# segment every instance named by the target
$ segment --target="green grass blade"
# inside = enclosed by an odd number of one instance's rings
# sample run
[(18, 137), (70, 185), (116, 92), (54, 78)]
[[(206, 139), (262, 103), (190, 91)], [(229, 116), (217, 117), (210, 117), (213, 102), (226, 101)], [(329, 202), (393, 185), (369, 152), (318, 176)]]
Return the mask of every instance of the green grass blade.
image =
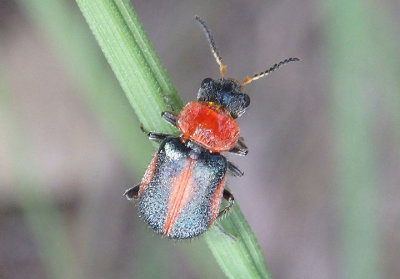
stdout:
[[(143, 158), (149, 156), (153, 151), (149, 141), (144, 141), (145, 135), (141, 132), (134, 112), (99, 48), (87, 25), (79, 11), (77, 6), (73, 5), (67, 0), (54, 1), (50, 0), (37, 1), (23, 0), (17, 0), (20, 6), (26, 14), (38, 28), (41, 34), (51, 46), (51, 50), (63, 64), (71, 81), (77, 88), (77, 94), (81, 94), (87, 106), (94, 114), (101, 127), (114, 143), (129, 169), (133, 180), (137, 180), (143, 173), (143, 169), (148, 165), (148, 160)], [(135, 253), (141, 255), (139, 259), (135, 258), (133, 263), (129, 265), (134, 278), (175, 278), (176, 274), (173, 264), (173, 260), (170, 256), (170, 249), (175, 249), (172, 243), (159, 238), (155, 239), (142, 224), (135, 233), (137, 239), (140, 239), (140, 245), (135, 245)], [(195, 259), (193, 263), (189, 262), (187, 268), (196, 274), (200, 274), (210, 278), (221, 278), (221, 273), (217, 263), (213, 262), (205, 252), (207, 248), (202, 241), (195, 241), (189, 246), (183, 245), (178, 248)], [(85, 242), (86, 247), (81, 247), (80, 252), (91, 258), (92, 242)], [(92, 223), (88, 221), (85, 226), (90, 227)], [(154, 261), (158, 268), (154, 270)], [(125, 200), (121, 195), (121, 201)], [(155, 256), (154, 250), (158, 251)], [(124, 188), (120, 189), (121, 194)], [(140, 266), (140, 270), (136, 267)]]
[(332, 113), (335, 131), (336, 153), (336, 164), (338, 172), (338, 194), (340, 213), (342, 223), (341, 238), (341, 258), (342, 267), (340, 272), (341, 278), (380, 278), (380, 263), (379, 230), (376, 211), (378, 205), (376, 180), (377, 174), (374, 159), (374, 147), (372, 130), (373, 116), (371, 92), (374, 93), (374, 80), (378, 77), (375, 66), (380, 64), (376, 59), (379, 54), (379, 49), (372, 40), (372, 33), (374, 29), (370, 24), (370, 19), (374, 17), (371, 13), (373, 9), (371, 1), (358, 0), (356, 1), (331, 1), (329, 8), (331, 12), (327, 33), (331, 56), (333, 106)]
[(155, 52), (137, 19), (129, 5), (129, 1), (85, 1), (77, 0), (78, 5), (87, 21), (112, 69), (120, 83), (128, 99), (135, 111), (141, 123), (149, 130), (156, 130), (162, 128), (164, 132), (176, 133), (176, 130), (164, 123), (160, 116), (162, 111), (170, 110), (165, 98), (168, 97), (173, 105), (179, 109), (182, 105), (177, 96), (176, 91), (166, 74)]
[[(172, 132), (177, 132), (168, 126), (160, 117), (161, 112), (170, 109), (163, 95), (167, 95), (174, 106), (179, 109), (182, 105), (171, 82), (162, 66), (141, 25), (129, 2), (120, 0), (101, 0), (97, 1), (85, 0), (76, 0), (109, 63), (140, 120), (146, 128), (157, 131)], [(231, 278), (269, 278), (262, 253), (253, 234), (238, 207), (235, 207), (233, 211), (222, 223), (226, 230), (238, 239), (234, 241), (214, 228), (206, 236), (207, 241), (224, 272)]]
[(136, 159), (152, 152), (150, 146), (143, 141), (143, 133), (138, 129), (139, 125), (130, 105), (126, 102), (126, 98), (105, 60), (81, 15), (77, 14), (78, 8), (74, 6), (67, 0), (54, 1), (50, 0), (35, 1), (25, 0), (17, 0), (19, 4), (25, 12), (42, 31), (44, 35), (52, 44), (58, 58), (62, 61), (71, 77), (91, 110), (95, 113), (101, 125), (108, 133), (117, 147), (119, 152), (135, 176), (141, 176), (138, 170), (143, 169), (146, 163)]
[(234, 239), (224, 234), (224, 232), (215, 226), (205, 235), (208, 245), (214, 256), (224, 272), (229, 278), (271, 278), (271, 277), (266, 267), (264, 256), (256, 238), (240, 209), (238, 205), (235, 205), (230, 212), (228, 217), (218, 223), (223, 227), (224, 231), (229, 233)]

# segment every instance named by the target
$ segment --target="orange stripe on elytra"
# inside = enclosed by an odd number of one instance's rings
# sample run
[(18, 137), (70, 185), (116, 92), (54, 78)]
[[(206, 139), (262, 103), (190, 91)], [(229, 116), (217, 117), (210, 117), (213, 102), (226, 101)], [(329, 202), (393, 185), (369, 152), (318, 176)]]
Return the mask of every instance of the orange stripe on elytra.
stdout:
[(209, 227), (210, 226), (213, 224), (216, 219), (216, 218), (218, 215), (221, 201), (224, 188), (225, 181), (226, 179), (226, 174), (218, 186), (211, 200), (210, 211), (212, 216)]
[(167, 216), (164, 228), (164, 234), (170, 234), (179, 216), (180, 211), (186, 205), (189, 200), (191, 196), (193, 185), (194, 187), (192, 177), (194, 165), (196, 160), (189, 158), (189, 161), (179, 176), (175, 179), (173, 181), (169, 202)]
[(156, 166), (158, 155), (158, 153), (156, 153), (153, 158), (146, 171), (141, 182), (141, 184), (139, 190), (138, 196), (140, 199), (140, 197), (144, 190), (150, 183), (155, 174)]

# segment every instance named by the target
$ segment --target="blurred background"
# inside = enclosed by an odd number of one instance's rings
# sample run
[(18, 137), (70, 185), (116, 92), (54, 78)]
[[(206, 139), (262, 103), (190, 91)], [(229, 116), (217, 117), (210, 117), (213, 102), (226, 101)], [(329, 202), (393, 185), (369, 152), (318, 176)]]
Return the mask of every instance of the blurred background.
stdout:
[[(219, 49), (228, 67), (227, 75), (240, 79), (266, 69), (286, 57), (301, 57), (302, 63), (293, 63), (245, 87), (252, 100), (251, 108), (239, 121), (250, 152), (246, 157), (228, 156), (246, 173), (243, 178), (229, 178), (229, 184), (260, 243), (273, 278), (400, 278), (400, 3), (396, 1), (236, 1), (192, 1), (134, 1), (135, 9), (185, 103), (194, 99), (201, 81), (204, 77), (218, 77), (219, 72), (202, 31), (192, 19), (195, 14), (201, 15), (212, 29)], [(125, 189), (139, 182), (155, 150), (141, 132), (133, 111), (112, 73), (74, 1), (68, 0), (1, 0), (0, 9), (0, 278), (225, 278), (202, 239), (178, 242), (161, 239), (138, 220), (136, 209), (121, 196)]]

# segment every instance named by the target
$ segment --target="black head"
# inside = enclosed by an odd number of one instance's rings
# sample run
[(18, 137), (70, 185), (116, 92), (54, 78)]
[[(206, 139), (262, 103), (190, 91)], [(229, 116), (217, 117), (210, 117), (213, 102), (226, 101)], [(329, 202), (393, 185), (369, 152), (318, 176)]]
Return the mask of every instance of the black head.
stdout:
[(198, 92), (197, 100), (200, 101), (214, 102), (224, 107), (230, 113), (233, 118), (237, 118), (243, 114), (250, 103), (250, 97), (242, 91), (244, 86), (255, 80), (259, 79), (268, 75), (283, 65), (295, 61), (299, 61), (299, 58), (288, 58), (274, 65), (265, 71), (246, 78), (240, 83), (233, 79), (228, 78), (224, 78), (226, 70), (226, 65), (222, 62), (222, 58), (219, 53), (210, 30), (204, 21), (197, 16), (195, 16), (195, 20), (201, 25), (210, 45), (211, 51), (220, 69), (221, 78), (216, 80), (209, 78), (204, 79)]
[(220, 105), (226, 109), (231, 115), (234, 118), (240, 117), (243, 114), (250, 103), (250, 97), (242, 91), (242, 86), (236, 81), (232, 79), (221, 78), (221, 79), (214, 80), (210, 78), (207, 78), (202, 81), (201, 86), (198, 92), (197, 101), (214, 102)]

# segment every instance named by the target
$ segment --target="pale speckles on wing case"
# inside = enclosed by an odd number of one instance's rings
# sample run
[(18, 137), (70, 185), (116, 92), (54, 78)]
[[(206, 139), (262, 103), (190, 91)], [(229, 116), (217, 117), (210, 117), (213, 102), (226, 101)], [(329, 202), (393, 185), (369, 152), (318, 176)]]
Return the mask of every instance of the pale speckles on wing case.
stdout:
[[(213, 217), (213, 213), (211, 212), (212, 198), (218, 186), (224, 178), (226, 173), (227, 163), (225, 158), (218, 154), (213, 154), (206, 151), (200, 153), (199, 157), (193, 161), (193, 167), (191, 175), (192, 184), (189, 183), (190, 191), (190, 198), (180, 210), (175, 222), (167, 237), (183, 239), (194, 237), (203, 233), (208, 229), (211, 224)], [(144, 221), (157, 232), (161, 234), (165, 234), (164, 228), (168, 214), (169, 203), (172, 191), (171, 187), (174, 185), (174, 179), (180, 175), (188, 165), (190, 149), (180, 142), (178, 138), (168, 138), (161, 144), (158, 155), (156, 172), (148, 186), (144, 191), (139, 201), (139, 208), (140, 214)]]
[(166, 154), (166, 159), (171, 161), (175, 161), (183, 158), (185, 154), (178, 151), (181, 149), (177, 149), (175, 145), (168, 142), (167, 141), (164, 145), (164, 151), (160, 146), (160, 152), (165, 152)]

